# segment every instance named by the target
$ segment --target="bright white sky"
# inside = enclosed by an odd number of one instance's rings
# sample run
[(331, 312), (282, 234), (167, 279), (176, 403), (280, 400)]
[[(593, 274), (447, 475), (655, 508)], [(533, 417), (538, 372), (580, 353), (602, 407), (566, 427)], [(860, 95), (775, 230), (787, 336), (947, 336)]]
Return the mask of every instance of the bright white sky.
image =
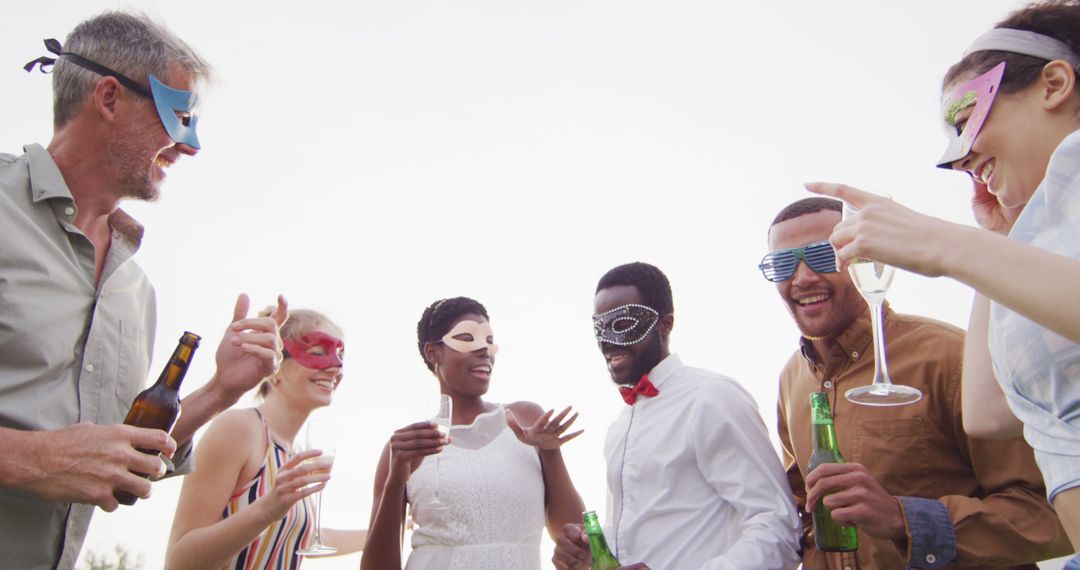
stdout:
[[(255, 2), (124, 0), (118, 6), (141, 9), (162, 20), (213, 63), (221, 79), (206, 98), (199, 131), (204, 151), (173, 166), (159, 203), (124, 206), (148, 228), (139, 261), (156, 285), (160, 313), (152, 380), (184, 329), (206, 337), (185, 386), (191, 391), (210, 377), (214, 350), (238, 292), (245, 291), (262, 307), (284, 292), (293, 306), (323, 309), (345, 329), (348, 343), (345, 378), (332, 407), (344, 427), (334, 477), (326, 493), (326, 521), (333, 527), (366, 527), (377, 456), (393, 429), (423, 418), (423, 395), (436, 389), (415, 349), (415, 323), (429, 301), (464, 294), (487, 304), (501, 347), (490, 396), (493, 401), (533, 400), (546, 407), (576, 405), (585, 434), (565, 449), (567, 463), (587, 506), (603, 512), (607, 495), (601, 447), (606, 427), (622, 406), (591, 337), (591, 300), (596, 281), (609, 267), (637, 259), (657, 264), (672, 280), (677, 308), (673, 347), (687, 363), (731, 374), (752, 392), (774, 435), (777, 373), (796, 346), (797, 331), (774, 290), (755, 267), (766, 250), (765, 231), (778, 209), (805, 195), (801, 181), (837, 180), (885, 194), (927, 213), (969, 223), (967, 177), (933, 168), (944, 142), (937, 119), (940, 78), (969, 42), (1020, 3), (1012, 0), (852, 0), (828, 2), (603, 1), (323, 2)], [(63, 38), (76, 23), (117, 1), (66, 0), (8, 5), (0, 29), (0, 151), (19, 154), (22, 145), (51, 137), (51, 90), (48, 77), (22, 72), (21, 65), (45, 53), (42, 38)], [(117, 542), (144, 556), (147, 568), (160, 568), (180, 482), (157, 483), (153, 499), (94, 518), (86, 548), (109, 552)], [(970, 292), (953, 282), (899, 274), (889, 297), (895, 309), (966, 325)], [(359, 556), (306, 563), (308, 568), (356, 568)]]

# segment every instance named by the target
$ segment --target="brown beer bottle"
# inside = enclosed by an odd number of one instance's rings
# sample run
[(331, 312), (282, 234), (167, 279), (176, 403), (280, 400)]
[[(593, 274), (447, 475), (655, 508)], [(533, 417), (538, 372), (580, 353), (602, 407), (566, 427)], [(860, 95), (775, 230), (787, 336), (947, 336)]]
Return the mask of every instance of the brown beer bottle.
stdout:
[[(158, 429), (169, 433), (180, 414), (180, 404), (179, 389), (188, 369), (192, 357), (200, 342), (200, 336), (190, 332), (185, 332), (180, 339), (178, 344), (156, 383), (139, 394), (135, 399), (123, 423), (137, 427)], [(133, 505), (138, 497), (125, 491), (118, 491), (113, 495), (122, 505)], [(152, 455), (157, 455), (158, 451), (138, 448), (139, 451)], [(150, 476), (142, 473), (135, 473), (143, 477)]]

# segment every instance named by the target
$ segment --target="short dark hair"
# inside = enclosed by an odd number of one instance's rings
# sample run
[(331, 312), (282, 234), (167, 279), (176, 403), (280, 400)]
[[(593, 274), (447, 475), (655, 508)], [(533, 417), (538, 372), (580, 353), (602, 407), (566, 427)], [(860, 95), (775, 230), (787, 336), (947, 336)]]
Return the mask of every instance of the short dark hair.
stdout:
[[(995, 28), (1013, 29), (1033, 32), (1054, 38), (1068, 45), (1074, 53), (1080, 54), (1080, 0), (1050, 0), (1029, 4), (1011, 13), (1003, 20), (996, 24)], [(1010, 94), (1021, 91), (1036, 81), (1048, 60), (1043, 58), (1004, 51), (977, 51), (967, 55), (948, 70), (943, 80), (943, 87), (948, 86), (962, 76), (969, 74), (976, 75), (986, 72), (1002, 61), (1006, 62), (1005, 72), (999, 87), (999, 93)], [(1075, 89), (1080, 92), (1080, 82)]]
[(610, 270), (599, 280), (596, 291), (616, 286), (635, 286), (642, 295), (644, 304), (654, 309), (662, 315), (674, 312), (672, 291), (668, 278), (660, 269), (650, 264), (642, 262), (633, 262), (616, 267)]
[(450, 329), (452, 324), (463, 315), (472, 313), (481, 315), (486, 319), (490, 319), (485, 307), (477, 301), (467, 297), (455, 297), (440, 300), (433, 303), (425, 309), (417, 325), (417, 331), (418, 349), (425, 364), (429, 370), (434, 370), (432, 363), (428, 362), (424, 352), (424, 346), (429, 342), (439, 341)]
[(779, 212), (771, 223), (770, 227), (788, 220), (821, 211), (833, 211), (842, 213), (843, 207), (843, 202), (835, 199), (822, 197), (809, 197), (797, 201), (788, 205)]

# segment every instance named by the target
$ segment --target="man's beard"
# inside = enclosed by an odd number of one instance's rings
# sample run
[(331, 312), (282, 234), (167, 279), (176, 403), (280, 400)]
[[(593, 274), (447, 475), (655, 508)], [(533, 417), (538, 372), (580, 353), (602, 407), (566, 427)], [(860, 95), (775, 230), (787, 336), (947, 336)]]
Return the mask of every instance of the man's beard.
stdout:
[(658, 330), (653, 330), (650, 334), (648, 340), (642, 341), (645, 345), (641, 351), (635, 355), (633, 365), (625, 381), (630, 384), (636, 384), (640, 379), (654, 368), (662, 359), (662, 349), (659, 332)]
[(116, 183), (114, 190), (119, 197), (147, 201), (154, 201), (158, 199), (159, 193), (158, 189), (151, 180), (149, 167), (145, 167), (141, 170), (137, 167), (140, 163), (145, 164), (149, 161), (142, 157), (140, 151), (125, 138), (118, 138), (107, 146), (105, 154), (106, 167), (114, 176)]

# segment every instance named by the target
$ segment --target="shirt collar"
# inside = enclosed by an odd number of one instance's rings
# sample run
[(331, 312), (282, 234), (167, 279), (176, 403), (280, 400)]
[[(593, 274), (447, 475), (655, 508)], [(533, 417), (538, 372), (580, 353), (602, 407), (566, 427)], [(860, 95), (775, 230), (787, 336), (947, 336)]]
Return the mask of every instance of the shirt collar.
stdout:
[(62, 174), (55, 162), (44, 147), (37, 144), (31, 144), (24, 147), (29, 165), (30, 182), (33, 202), (38, 202), (49, 199), (62, 198), (69, 200), (74, 200)]
[[(815, 351), (811, 340), (804, 337), (800, 337), (800, 346), (803, 357), (815, 367), (828, 367), (835, 359), (855, 361), (871, 349), (873, 340), (872, 325), (868, 306), (850, 326), (838, 335), (835, 342), (830, 347), (830, 354), (824, 356), (825, 360)], [(883, 319), (887, 320), (894, 313), (886, 301), (883, 308)]]
[[(1074, 170), (1077, 157), (1080, 152), (1080, 129), (1066, 136), (1052, 154), (1047, 169), (1047, 175), (1039, 186), (1043, 191), (1047, 204), (1055, 205), (1061, 198), (1061, 194), (1072, 192), (1072, 188), (1067, 184), (1061, 184), (1063, 178), (1050, 176), (1049, 173), (1070, 172)], [(1073, 181), (1065, 177), (1064, 180)]]
[[(32, 200), (36, 203), (44, 200), (55, 199), (64, 199), (74, 204), (74, 200), (64, 178), (62, 173), (46, 149), (38, 144), (31, 144), (24, 147), (29, 166), (29, 171)], [(118, 208), (110, 214), (108, 221), (110, 228), (119, 233), (132, 242), (136, 247), (140, 245), (144, 232), (144, 227), (133, 218), (121, 209)]]
[(131, 241), (137, 246), (141, 245), (141, 241), (144, 233), (144, 227), (133, 218), (121, 209), (117, 208), (108, 218), (108, 222), (110, 227)]
[(649, 380), (657, 389), (661, 389), (664, 383), (676, 373), (680, 369), (684, 367), (680, 358), (676, 354), (671, 353), (651, 370), (648, 374)]

